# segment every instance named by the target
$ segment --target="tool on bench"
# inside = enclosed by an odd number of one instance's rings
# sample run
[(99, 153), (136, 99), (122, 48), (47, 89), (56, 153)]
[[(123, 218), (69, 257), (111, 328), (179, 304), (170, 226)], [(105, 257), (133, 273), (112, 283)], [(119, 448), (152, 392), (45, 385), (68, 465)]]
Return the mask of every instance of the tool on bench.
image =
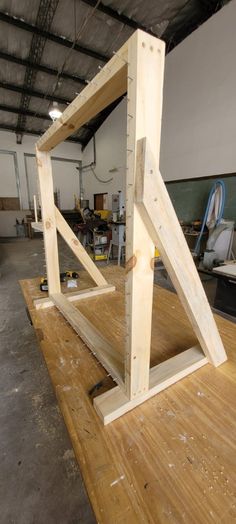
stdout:
[[(77, 279), (79, 278), (79, 274), (75, 271), (68, 271), (60, 273), (60, 282), (64, 282), (68, 280), (69, 279)], [(40, 290), (43, 291), (48, 291), (48, 282), (46, 277), (42, 277), (40, 281)]]

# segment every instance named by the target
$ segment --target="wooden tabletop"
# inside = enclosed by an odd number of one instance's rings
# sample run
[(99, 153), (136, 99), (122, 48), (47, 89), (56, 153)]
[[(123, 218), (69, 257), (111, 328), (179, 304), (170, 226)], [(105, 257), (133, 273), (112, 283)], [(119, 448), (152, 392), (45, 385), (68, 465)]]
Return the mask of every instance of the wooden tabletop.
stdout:
[(230, 264), (228, 264), (216, 267), (214, 267), (212, 271), (223, 276), (226, 276), (230, 278), (236, 278), (236, 264), (234, 263)]
[[(165, 523), (181, 524), (232, 523), (236, 518), (236, 325), (220, 317), (216, 317), (229, 360), (217, 369), (208, 364), (199, 370), (104, 428), (95, 411), (89, 393), (94, 385), (105, 378), (105, 388), (113, 387), (113, 382), (55, 307), (44, 310), (35, 310), (32, 300), (43, 295), (39, 290), (39, 279), (21, 281), (21, 286), (61, 409), (97, 520), (101, 524)], [(194, 345), (196, 340), (176, 295), (155, 285), (154, 292), (151, 364), (154, 365)], [(124, 345), (124, 270), (115, 266), (109, 266), (102, 271), (108, 282), (116, 285), (117, 292), (78, 302), (77, 306), (114, 345), (122, 353)], [(80, 289), (90, 287), (92, 283), (89, 276), (81, 272)]]

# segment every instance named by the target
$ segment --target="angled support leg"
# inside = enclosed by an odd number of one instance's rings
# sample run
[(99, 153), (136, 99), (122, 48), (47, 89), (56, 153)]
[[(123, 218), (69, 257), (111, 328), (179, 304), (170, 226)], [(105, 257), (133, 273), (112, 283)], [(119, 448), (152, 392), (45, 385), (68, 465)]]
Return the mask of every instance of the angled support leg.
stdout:
[[(66, 242), (85, 269), (97, 284), (95, 287), (83, 290), (65, 294), (64, 296), (71, 302), (73, 302), (103, 294), (115, 291), (115, 286), (109, 285), (88, 254), (67, 223), (55, 205), (54, 208), (56, 224), (57, 229)], [(54, 306), (54, 301), (49, 297), (34, 300), (34, 306), (38, 309), (43, 309)]]
[(215, 366), (222, 364), (227, 358), (215, 321), (194, 262), (172, 204), (154, 156), (148, 147), (146, 139), (141, 139), (138, 144), (137, 151), (136, 201), (141, 216), (155, 244), (159, 250), (163, 261), (190, 321), (204, 353), (210, 362)]
[(89, 274), (98, 286), (103, 286), (107, 284), (107, 282), (84, 248), (65, 220), (56, 206), (55, 207), (56, 226), (58, 231), (72, 251)]

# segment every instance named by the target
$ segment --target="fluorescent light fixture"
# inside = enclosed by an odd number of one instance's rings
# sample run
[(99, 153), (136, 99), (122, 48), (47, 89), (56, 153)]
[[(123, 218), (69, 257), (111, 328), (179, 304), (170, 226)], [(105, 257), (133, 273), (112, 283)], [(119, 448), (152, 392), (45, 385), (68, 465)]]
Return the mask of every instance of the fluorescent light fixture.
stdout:
[(62, 113), (59, 108), (58, 103), (59, 102), (53, 101), (52, 105), (49, 108), (49, 115), (52, 119), (54, 121), (58, 119), (62, 114)]

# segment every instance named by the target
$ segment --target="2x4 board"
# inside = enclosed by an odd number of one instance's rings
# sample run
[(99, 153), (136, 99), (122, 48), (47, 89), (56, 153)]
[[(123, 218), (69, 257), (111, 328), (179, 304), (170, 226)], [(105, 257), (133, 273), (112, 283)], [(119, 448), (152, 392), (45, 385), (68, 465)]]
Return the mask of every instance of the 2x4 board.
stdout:
[[(138, 29), (124, 45), (68, 107), (37, 142), (36, 149), (43, 222), (44, 239), (49, 290), (49, 298), (36, 301), (36, 307), (56, 306), (117, 383), (116, 387), (94, 399), (94, 406), (105, 425), (210, 361), (215, 367), (226, 361), (226, 354), (194, 263), (160, 173), (159, 166), (165, 45), (162, 41)], [(114, 287), (109, 285), (54, 205), (52, 172), (50, 151), (104, 108), (127, 91), (127, 163), (126, 186), (126, 340), (123, 360), (104, 337), (76, 308), (72, 302), (102, 293), (114, 291)], [(198, 339), (198, 345), (150, 369), (154, 254), (154, 245), (157, 246)], [(97, 287), (67, 297), (61, 293), (58, 256), (57, 229), (94, 281)]]

